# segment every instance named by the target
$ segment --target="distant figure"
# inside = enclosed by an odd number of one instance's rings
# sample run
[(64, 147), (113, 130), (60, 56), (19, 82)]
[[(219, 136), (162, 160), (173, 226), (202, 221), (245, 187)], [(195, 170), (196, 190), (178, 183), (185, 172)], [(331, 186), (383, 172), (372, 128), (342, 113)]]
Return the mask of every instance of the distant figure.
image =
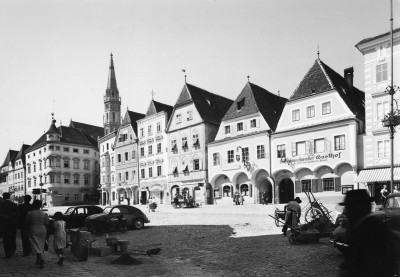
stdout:
[(15, 203), (10, 200), (10, 193), (6, 192), (2, 194), (4, 200), (0, 202), (0, 223), (2, 234), (4, 247), (5, 257), (6, 259), (10, 258), (15, 253), (16, 249), (16, 242), (17, 228), (20, 216), (18, 207)]
[(239, 195), (239, 201), (240, 205), (243, 205), (244, 201), (244, 197), (240, 192)]
[(53, 217), (55, 221), (53, 223), (53, 227), (52, 225), (54, 237), (54, 242), (53, 246), (56, 253), (59, 258), (58, 265), (62, 265), (64, 260), (63, 253), (63, 248), (66, 248), (67, 243), (66, 242), (66, 223), (63, 219), (63, 214), (60, 212), (56, 212)]
[(381, 204), (383, 205), (386, 198), (389, 194), (388, 190), (387, 189), (387, 185), (383, 185), (383, 187), (380, 192), (381, 196)]
[(48, 215), (40, 210), (42, 206), (42, 202), (39, 200), (34, 200), (32, 204), (33, 211), (28, 212), (26, 220), (26, 224), (30, 226), (29, 232), (29, 236), (32, 250), (32, 252), (36, 254), (36, 264), (38, 264), (41, 269), (44, 267), (44, 262), (42, 258), (43, 253), (46, 240), (46, 236), (47, 232), (46, 227), (49, 223), (49, 219)]
[(283, 235), (286, 236), (287, 234), (287, 229), (290, 228), (294, 228), (298, 226), (300, 220), (301, 212), (301, 208), (300, 203), (302, 203), (302, 202), (299, 197), (296, 197), (295, 199), (291, 201), (286, 205), (285, 206), (286, 213), (285, 214), (285, 224), (282, 229)]
[(268, 201), (267, 193), (265, 190), (262, 195), (262, 205), (265, 205), (263, 204), (267, 205), (268, 204), (267, 200)]
[(372, 199), (368, 194), (366, 190), (351, 190), (346, 193), (344, 202), (338, 204), (345, 206), (345, 213), (348, 219), (348, 228), (347, 232), (349, 247), (345, 254), (345, 259), (343, 263), (340, 267), (339, 274), (340, 277), (354, 276), (373, 277), (393, 277), (397, 271), (396, 259), (398, 259), (399, 241), (391, 231), (387, 229), (381, 218), (373, 217), (371, 211), (371, 203)]
[(25, 195), (24, 198), (24, 203), (18, 206), (20, 214), (19, 229), (20, 227), (23, 252), (23, 256), (28, 256), (31, 252), (31, 247), (29, 239), (29, 227), (30, 226), (26, 225), (26, 221), (27, 213), (31, 211), (32, 209), (32, 205), (30, 202), (32, 198), (30, 195)]
[(399, 185), (395, 185), (393, 191), (393, 193), (399, 193), (400, 192), (398, 186)]

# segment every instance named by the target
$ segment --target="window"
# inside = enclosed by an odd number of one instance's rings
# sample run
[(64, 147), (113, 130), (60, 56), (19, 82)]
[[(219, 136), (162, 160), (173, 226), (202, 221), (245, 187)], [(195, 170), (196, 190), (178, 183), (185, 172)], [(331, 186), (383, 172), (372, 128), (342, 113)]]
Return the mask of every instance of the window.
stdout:
[(331, 103), (329, 102), (325, 102), (323, 103), (322, 104), (322, 115), (330, 114), (331, 112)]
[(129, 180), (129, 172), (125, 172), (125, 180)]
[(161, 132), (161, 122), (157, 122), (157, 132)]
[(50, 145), (49, 148), (49, 150), (54, 150), (54, 146), (52, 145)]
[(112, 157), (111, 160), (111, 165), (114, 165), (114, 157)]
[(200, 163), (199, 159), (195, 159), (193, 160), (194, 168), (192, 169), (196, 170), (200, 170)]
[(90, 177), (86, 176), (84, 178), (84, 185), (89, 185), (90, 183), (89, 182), (89, 178)]
[(68, 147), (64, 147), (63, 150), (65, 152), (69, 152), (69, 148)]
[(311, 191), (311, 180), (309, 179), (305, 180), (301, 180), (301, 186), (302, 192), (309, 191)]
[(376, 66), (376, 83), (388, 80), (387, 65), (387, 63), (379, 65)]
[(56, 151), (60, 151), (60, 146), (56, 146)]
[(64, 175), (64, 182), (65, 184), (69, 184), (70, 182), (70, 178), (67, 174), (65, 177)]
[(83, 151), (84, 154), (89, 154), (89, 150), (85, 149)]
[(263, 145), (257, 145), (257, 159), (261, 159), (265, 158), (265, 146)]
[(315, 106), (309, 106), (306, 108), (307, 118), (311, 118), (315, 117)]
[(384, 118), (385, 115), (389, 113), (389, 103), (390, 102), (387, 101), (383, 102), (377, 103), (376, 108), (376, 118), (379, 122), (380, 121)]
[(296, 155), (305, 155), (306, 153), (306, 149), (305, 151), (306, 145), (305, 141), (301, 142), (296, 142)]
[(153, 171), (152, 173), (153, 169), (152, 167), (149, 167), (148, 172), (149, 170), (149, 176), (150, 178), (153, 177)]
[(345, 150), (346, 148), (345, 139), (345, 135), (340, 135), (338, 136), (334, 136), (334, 144), (335, 142), (334, 150), (336, 151), (341, 150)]
[(75, 169), (79, 169), (79, 161), (78, 160), (74, 160), (73, 163), (73, 168)]
[(152, 145), (149, 145), (148, 148), (148, 155), (152, 155)]
[(145, 169), (141, 169), (141, 178), (145, 178)]
[(50, 175), (50, 183), (54, 183), (55, 181), (55, 176), (54, 175)]
[(181, 123), (182, 119), (182, 118), (181, 114), (177, 114), (176, 116), (176, 120), (177, 124)]
[(74, 200), (77, 201), (79, 200), (79, 194), (74, 194)]
[(389, 140), (382, 140), (377, 142), (378, 152), (378, 158), (385, 158), (389, 157), (389, 153), (390, 147)]
[(89, 161), (85, 160), (87, 161), (84, 161), (84, 170), (89, 170)]
[(118, 173), (118, 181), (122, 181), (122, 174), (120, 173)]
[(190, 111), (187, 111), (187, 121), (189, 121), (193, 119), (192, 116), (192, 110), (188, 110)]
[(234, 150), (230, 150), (228, 151), (227, 152), (227, 162), (229, 163), (233, 163), (234, 161)]
[(243, 122), (239, 122), (238, 124), (237, 122), (237, 130), (238, 132), (243, 130)]
[(323, 178), (322, 183), (323, 181), (323, 190), (326, 191), (334, 191), (334, 178)]
[(298, 109), (294, 110), (292, 112), (292, 122), (299, 121), (300, 119), (300, 110)]
[(64, 168), (69, 168), (69, 160), (64, 160)]
[(225, 134), (229, 134), (230, 132), (230, 125), (226, 125), (228, 126), (225, 126)]
[(65, 199), (64, 197), (65, 201), (69, 201), (69, 194), (64, 194)]
[(249, 148), (247, 147), (243, 148), (242, 149), (242, 161), (244, 162), (249, 160)]
[(28, 165), (28, 173), (31, 173), (31, 167), (32, 166)]
[(158, 143), (157, 146), (157, 153), (161, 153), (162, 152), (161, 147), (161, 143)]
[(314, 153), (321, 153), (325, 152), (325, 140), (323, 139), (315, 139), (314, 142)]
[(245, 103), (245, 98), (241, 99), (241, 100), (237, 102), (237, 108), (239, 112), (243, 107)]
[(257, 127), (257, 120), (256, 119), (252, 119), (250, 122), (250, 128), (253, 128)]
[(73, 148), (73, 153), (79, 153), (79, 149), (75, 148)]
[(140, 137), (144, 137), (144, 128), (140, 128)]
[(133, 159), (134, 160), (136, 156), (136, 151), (134, 150), (132, 150), (131, 155), (131, 159)]
[(152, 125), (148, 125), (148, 135), (152, 135)]
[(199, 138), (198, 134), (194, 134), (193, 137), (193, 146), (195, 147), (199, 147), (200, 146), (199, 142)]
[(141, 147), (140, 149), (140, 153), (141, 157), (144, 157), (145, 156), (144, 147)]
[(187, 141), (187, 137), (183, 137), (182, 140), (182, 149), (187, 149), (188, 147)]
[(28, 179), (28, 187), (31, 187), (31, 179)]
[(129, 157), (128, 152), (123, 153), (125, 154), (125, 161), (128, 161), (129, 159)]
[(177, 150), (177, 144), (176, 140), (172, 140), (171, 143), (171, 150), (172, 152), (176, 152)]
[(157, 176), (161, 176), (162, 174), (162, 167), (163, 166), (159, 165), (157, 167)]
[(120, 153), (119, 155), (118, 153), (117, 158), (118, 163), (121, 163), (122, 160), (121, 155)]
[(79, 176), (74, 176), (74, 182), (73, 180), (74, 184), (79, 184)]
[(220, 165), (220, 154), (218, 153), (213, 153), (213, 164), (214, 166), (219, 165)]

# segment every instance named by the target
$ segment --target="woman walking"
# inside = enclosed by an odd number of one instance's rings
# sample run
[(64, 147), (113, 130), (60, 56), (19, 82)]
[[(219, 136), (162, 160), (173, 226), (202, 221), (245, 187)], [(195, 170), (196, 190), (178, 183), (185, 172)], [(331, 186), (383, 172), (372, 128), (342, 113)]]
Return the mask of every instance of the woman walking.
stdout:
[(62, 265), (64, 259), (63, 254), (63, 250), (66, 246), (66, 223), (63, 219), (63, 214), (60, 212), (56, 212), (53, 217), (55, 220), (52, 226), (53, 231), (54, 235), (54, 249), (59, 258), (58, 265)]
[(32, 252), (36, 254), (36, 264), (38, 264), (41, 269), (44, 267), (44, 262), (42, 258), (42, 253), (44, 252), (44, 248), (46, 240), (46, 236), (47, 232), (46, 227), (48, 225), (49, 221), (48, 215), (40, 210), (42, 205), (42, 201), (38, 200), (34, 200), (32, 204), (32, 211), (27, 213), (26, 224), (29, 225), (29, 239), (31, 244)]

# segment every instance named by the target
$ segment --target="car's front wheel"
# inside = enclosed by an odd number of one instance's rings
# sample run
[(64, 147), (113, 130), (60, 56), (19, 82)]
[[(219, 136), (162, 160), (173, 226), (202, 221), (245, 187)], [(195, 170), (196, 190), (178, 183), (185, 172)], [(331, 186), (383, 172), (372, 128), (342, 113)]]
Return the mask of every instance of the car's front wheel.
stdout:
[(136, 218), (133, 222), (133, 227), (136, 229), (142, 229), (144, 227), (144, 223), (143, 219), (139, 218), (137, 220)]

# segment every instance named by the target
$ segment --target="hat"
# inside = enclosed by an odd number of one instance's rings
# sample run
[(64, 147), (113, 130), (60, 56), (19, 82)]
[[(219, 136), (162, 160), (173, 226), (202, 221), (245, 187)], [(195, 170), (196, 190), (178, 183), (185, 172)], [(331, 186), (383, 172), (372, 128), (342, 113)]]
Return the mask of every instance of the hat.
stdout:
[(298, 197), (297, 197), (293, 200), (299, 203), (302, 203), (301, 199)]
[(339, 203), (338, 204), (338, 205), (343, 206), (353, 206), (370, 205), (370, 204), (374, 199), (370, 197), (366, 189), (359, 189), (357, 190), (348, 190), (346, 194), (343, 202)]

